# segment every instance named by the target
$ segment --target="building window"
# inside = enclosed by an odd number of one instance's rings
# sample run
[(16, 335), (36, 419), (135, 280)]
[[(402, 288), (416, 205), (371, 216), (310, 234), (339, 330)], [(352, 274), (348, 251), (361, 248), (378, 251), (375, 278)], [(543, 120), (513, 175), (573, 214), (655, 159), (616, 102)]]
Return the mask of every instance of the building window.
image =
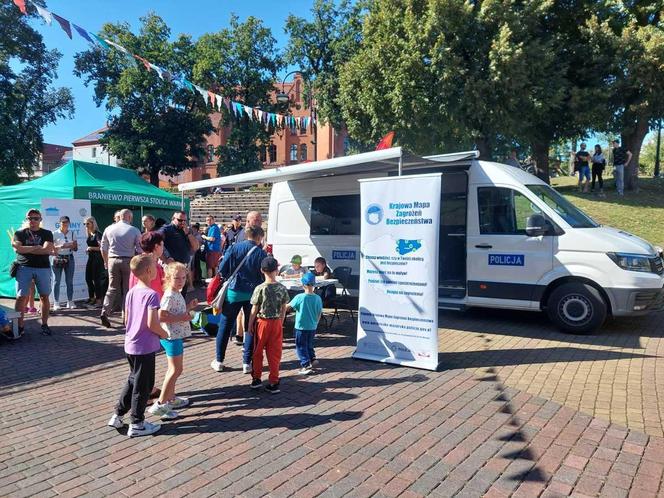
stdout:
[(214, 158), (214, 146), (212, 145), (208, 145), (207, 148), (207, 162), (213, 162)]
[(360, 216), (361, 210), (359, 193), (354, 195), (345, 195), (318, 197), (312, 197), (310, 232), (311, 235), (360, 235)]
[(275, 163), (277, 160), (277, 146), (273, 144), (272, 143), (269, 147), (269, 159), (270, 163)]
[(202, 180), (206, 180), (211, 178), (210, 174), (208, 173), (204, 173), (201, 178)]
[(96, 147), (92, 147), (92, 153), (91, 157), (94, 158), (98, 157), (97, 156), (97, 149)]
[(297, 157), (297, 146), (296, 144), (292, 144), (290, 147), (290, 162), (297, 162), (298, 158)]
[(261, 163), (265, 163), (267, 159), (267, 153), (266, 146), (263, 145), (259, 147), (259, 160)]
[(307, 145), (305, 144), (301, 144), (300, 147), (300, 161), (306, 161), (307, 159)]
[(300, 134), (301, 135), (305, 135), (307, 132), (307, 128), (304, 124), (304, 120), (301, 120), (301, 126), (299, 130)]
[(294, 124), (290, 129), (290, 132), (291, 136), (296, 136), (297, 134), (297, 128)]

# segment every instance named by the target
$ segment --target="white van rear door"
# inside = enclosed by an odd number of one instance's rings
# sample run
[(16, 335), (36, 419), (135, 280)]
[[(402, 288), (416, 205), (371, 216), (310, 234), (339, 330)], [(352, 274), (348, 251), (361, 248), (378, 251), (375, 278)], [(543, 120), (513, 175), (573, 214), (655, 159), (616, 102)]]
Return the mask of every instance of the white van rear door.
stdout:
[(526, 220), (530, 215), (541, 212), (535, 203), (525, 194), (509, 186), (488, 185), (471, 187), (469, 195), (468, 246), (468, 304), (511, 308), (537, 308), (544, 288), (537, 284), (543, 275), (553, 268), (553, 245), (555, 237), (551, 236), (529, 237), (525, 234)]

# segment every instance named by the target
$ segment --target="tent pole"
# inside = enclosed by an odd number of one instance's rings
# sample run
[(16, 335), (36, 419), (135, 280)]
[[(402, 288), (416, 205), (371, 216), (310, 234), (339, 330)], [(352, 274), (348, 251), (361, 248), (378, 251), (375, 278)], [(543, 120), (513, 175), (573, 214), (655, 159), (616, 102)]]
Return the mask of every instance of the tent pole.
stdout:
[(402, 152), (400, 152), (398, 166), (398, 176), (402, 176), (402, 172), (403, 160)]
[(184, 207), (185, 203), (184, 198), (184, 191), (181, 191), (181, 210), (184, 211)]
[(143, 207), (141, 204), (141, 219), (142, 219), (144, 215)]

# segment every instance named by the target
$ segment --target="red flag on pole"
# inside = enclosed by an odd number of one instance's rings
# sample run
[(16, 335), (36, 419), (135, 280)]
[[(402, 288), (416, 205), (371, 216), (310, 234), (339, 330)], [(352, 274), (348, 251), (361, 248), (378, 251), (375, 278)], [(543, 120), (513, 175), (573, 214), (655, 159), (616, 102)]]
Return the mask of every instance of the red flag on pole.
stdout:
[(25, 0), (12, 0), (22, 13), (22, 14), (27, 15), (27, 12)]
[(389, 131), (379, 142), (375, 150), (379, 150), (391, 148), (394, 137), (395, 132), (393, 131)]

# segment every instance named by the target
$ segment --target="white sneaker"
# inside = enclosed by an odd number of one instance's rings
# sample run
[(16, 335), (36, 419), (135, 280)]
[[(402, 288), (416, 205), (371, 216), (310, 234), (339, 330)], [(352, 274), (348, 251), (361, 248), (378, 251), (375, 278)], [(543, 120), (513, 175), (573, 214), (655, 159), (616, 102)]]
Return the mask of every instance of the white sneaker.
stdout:
[(177, 418), (178, 414), (174, 411), (173, 411), (168, 403), (161, 404), (159, 401), (155, 401), (153, 405), (147, 409), (148, 412), (153, 415), (158, 416), (163, 420), (171, 420)]
[(252, 372), (252, 369), (251, 364), (243, 364), (243, 374), (248, 374)]
[(302, 367), (298, 374), (304, 375), (308, 375), (313, 373), (313, 370), (310, 365), (309, 365)]
[(77, 307), (74, 301), (68, 301), (67, 306), (68, 309), (76, 309)]
[(125, 424), (124, 423), (122, 417), (116, 414), (114, 414), (110, 419), (107, 424), (108, 426), (113, 427), (117, 429), (119, 429), (123, 428)]
[(171, 400), (166, 404), (172, 409), (176, 409), (174, 410), (181, 409), (187, 407), (190, 403), (189, 399), (185, 397), (177, 397), (177, 396), (172, 400)]
[(157, 424), (153, 424), (149, 422), (145, 421), (138, 424), (131, 424), (128, 430), (127, 435), (130, 437), (134, 437), (145, 436), (153, 434), (160, 430), (161, 425)]
[(223, 363), (216, 360), (213, 360), (211, 363), (211, 368), (217, 372), (222, 372), (224, 368), (224, 367)]
[(59, 311), (61, 308), (59, 303), (58, 302), (54, 302), (53, 307), (53, 311)]

